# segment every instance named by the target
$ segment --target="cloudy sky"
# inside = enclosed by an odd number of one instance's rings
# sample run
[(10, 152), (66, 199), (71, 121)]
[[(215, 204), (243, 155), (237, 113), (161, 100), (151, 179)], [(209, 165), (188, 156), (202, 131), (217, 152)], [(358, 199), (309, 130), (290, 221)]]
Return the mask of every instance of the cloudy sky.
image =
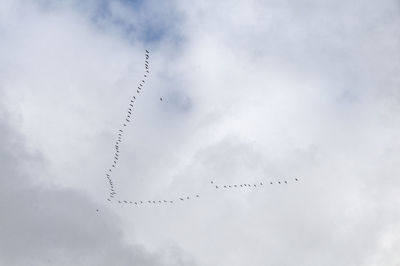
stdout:
[[(400, 265), (400, 141), (400, 6), (398, 1), (332, 0), (161, 1), (149, 0), (62, 0), (1, 0), (0, 9), (0, 265), (118, 265), (273, 266), (277, 265), (318, 266), (322, 265), (363, 266)], [(121, 127), (130, 99), (143, 76), (145, 48), (150, 51), (151, 72), (144, 89), (135, 103), (134, 118), (125, 133), (118, 167), (113, 174), (119, 199), (142, 200), (174, 199), (180, 196), (200, 194), (200, 198), (170, 205), (133, 207), (107, 201), (108, 189), (105, 174), (112, 161), (117, 130)], [(255, 189), (217, 190), (210, 186), (210, 179), (219, 184), (233, 184), (291, 180), (296, 177), (301, 180), (282, 186), (266, 186)]]

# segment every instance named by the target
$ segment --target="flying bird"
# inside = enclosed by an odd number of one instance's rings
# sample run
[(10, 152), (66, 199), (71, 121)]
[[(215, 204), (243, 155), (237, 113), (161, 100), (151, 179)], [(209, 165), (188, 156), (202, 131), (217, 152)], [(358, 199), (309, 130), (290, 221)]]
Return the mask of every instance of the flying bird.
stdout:
[(164, 98), (160, 97), (160, 101), (163, 101), (163, 99)]

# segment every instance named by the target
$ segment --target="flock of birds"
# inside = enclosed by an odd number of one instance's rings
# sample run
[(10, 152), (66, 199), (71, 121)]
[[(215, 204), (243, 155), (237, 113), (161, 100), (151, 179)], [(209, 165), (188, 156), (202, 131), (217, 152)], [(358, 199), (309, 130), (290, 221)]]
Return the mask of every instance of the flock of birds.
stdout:
[[(117, 137), (115, 144), (115, 151), (113, 157), (112, 163), (109, 169), (107, 169), (106, 178), (108, 180), (109, 188), (109, 195), (107, 199), (109, 201), (113, 200), (117, 194), (114, 186), (114, 182), (112, 178), (113, 169), (117, 167), (119, 161), (120, 155), (120, 146), (124, 132), (128, 124), (132, 121), (133, 117), (133, 112), (134, 104), (137, 98), (141, 92), (144, 88), (145, 83), (150, 73), (149, 68), (149, 52), (150, 51), (146, 50), (145, 55), (145, 59), (144, 64), (145, 68), (145, 72), (142, 80), (139, 84), (137, 88), (135, 93), (130, 100), (124, 121), (120, 129), (118, 130)], [(159, 99), (162, 101), (162, 98)], [(128, 201), (123, 201), (126, 202)]]
[[(130, 201), (126, 200), (117, 200), (116, 197), (117, 194), (112, 176), (113, 172), (117, 166), (120, 158), (120, 149), (122, 141), (126, 128), (133, 119), (133, 112), (134, 104), (137, 99), (144, 88), (146, 81), (148, 78), (150, 73), (149, 66), (149, 51), (145, 50), (145, 60), (144, 62), (145, 70), (142, 81), (139, 84), (134, 95), (130, 99), (126, 115), (120, 129), (118, 130), (115, 145), (115, 153), (114, 151), (112, 162), (105, 175), (109, 185), (109, 194), (107, 198), (107, 201), (111, 202), (115, 200), (118, 204), (124, 204), (133, 206), (146, 205), (173, 204), (176, 202), (183, 202), (189, 200), (201, 198), (199, 194), (182, 196), (167, 200), (167, 199)], [(279, 185), (284, 184), (288, 184), (288, 180), (279, 180), (277, 181), (259, 182), (251, 184), (249, 183), (219, 185), (213, 181), (209, 182), (216, 190), (221, 189), (245, 189), (262, 187), (268, 184), (271, 185), (275, 184)], [(294, 182), (298, 182), (299, 178), (293, 178)], [(163, 101), (162, 96), (159, 101)]]

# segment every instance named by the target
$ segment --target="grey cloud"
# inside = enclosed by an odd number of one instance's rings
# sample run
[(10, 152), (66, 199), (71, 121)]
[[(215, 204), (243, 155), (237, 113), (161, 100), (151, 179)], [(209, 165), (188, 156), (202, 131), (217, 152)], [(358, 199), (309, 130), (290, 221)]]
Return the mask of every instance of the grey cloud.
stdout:
[(1, 197), (0, 212), (2, 213), (0, 221), (0, 265), (174, 265), (191, 264), (190, 259), (184, 257), (184, 253), (173, 249), (167, 249), (154, 253), (147, 252), (143, 246), (129, 244), (124, 240), (120, 222), (109, 207), (95, 202), (78, 190), (39, 185), (35, 180), (38, 176), (47, 174), (45, 161), (39, 154), (28, 151), (23, 138), (16, 130), (11, 127), (4, 112), (0, 114), (0, 137), (1, 141), (0, 150), (0, 191)]

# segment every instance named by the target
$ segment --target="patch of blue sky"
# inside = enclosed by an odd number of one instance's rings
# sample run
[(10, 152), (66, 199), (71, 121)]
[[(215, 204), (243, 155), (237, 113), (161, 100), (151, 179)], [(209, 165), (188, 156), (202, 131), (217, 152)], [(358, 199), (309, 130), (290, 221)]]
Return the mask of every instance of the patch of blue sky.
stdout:
[(166, 39), (171, 40), (178, 44), (182, 41), (183, 38), (177, 30), (177, 26), (181, 21), (181, 16), (171, 7), (162, 4), (161, 7), (156, 5), (157, 3), (151, 1), (137, 0), (119, 0), (119, 2), (124, 8), (128, 8), (131, 15), (136, 17), (135, 19), (129, 20), (113, 13), (109, 1), (102, 0), (97, 3), (98, 4), (95, 10), (92, 14), (92, 21), (96, 24), (102, 26), (106, 24), (116, 28), (120, 31), (125, 38), (131, 41), (140, 41), (146, 46), (152, 46)]

